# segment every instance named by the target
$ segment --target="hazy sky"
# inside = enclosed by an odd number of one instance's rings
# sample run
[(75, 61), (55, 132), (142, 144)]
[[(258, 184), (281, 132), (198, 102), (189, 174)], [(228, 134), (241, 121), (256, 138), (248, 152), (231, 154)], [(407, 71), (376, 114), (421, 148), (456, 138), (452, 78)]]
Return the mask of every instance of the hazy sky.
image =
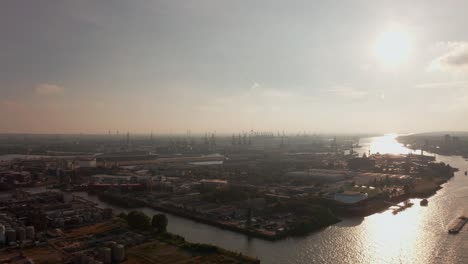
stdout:
[(468, 16), (468, 1), (375, 1), (275, 1), (169, 0), (165, 1), (91, 0), (1, 0), (0, 5), (0, 132), (105, 133), (110, 129), (137, 133), (194, 131), (238, 132), (251, 130), (330, 132), (408, 132), (443, 130), (468, 130)]

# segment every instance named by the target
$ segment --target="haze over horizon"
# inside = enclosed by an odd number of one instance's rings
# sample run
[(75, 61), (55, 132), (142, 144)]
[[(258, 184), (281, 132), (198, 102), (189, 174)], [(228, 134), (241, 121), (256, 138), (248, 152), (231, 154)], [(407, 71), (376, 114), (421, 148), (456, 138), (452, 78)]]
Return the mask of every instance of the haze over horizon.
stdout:
[(95, 1), (47, 0), (41, 1), (7, 0), (0, 3), (0, 133), (105, 133), (109, 130), (134, 133), (175, 133), (216, 131), (226, 133), (254, 130), (321, 133), (467, 131), (468, 93), (468, 32), (465, 28), (467, 1), (265, 1), (229, 1), (211, 0), (189, 1), (133, 1), (113, 0)]

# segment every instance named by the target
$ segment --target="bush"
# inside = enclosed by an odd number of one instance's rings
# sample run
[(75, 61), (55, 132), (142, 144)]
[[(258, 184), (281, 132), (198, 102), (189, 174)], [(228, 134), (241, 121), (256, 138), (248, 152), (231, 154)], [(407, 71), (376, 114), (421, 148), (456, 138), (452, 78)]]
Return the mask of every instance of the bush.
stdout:
[(144, 230), (142, 231), (148, 230), (151, 228), (150, 219), (148, 216), (143, 213), (139, 211), (131, 211), (127, 216), (126, 220), (127, 220), (128, 225), (132, 228), (139, 230)]
[(166, 215), (162, 214), (157, 214), (153, 216), (151, 224), (153, 228), (156, 232), (166, 232), (168, 221)]

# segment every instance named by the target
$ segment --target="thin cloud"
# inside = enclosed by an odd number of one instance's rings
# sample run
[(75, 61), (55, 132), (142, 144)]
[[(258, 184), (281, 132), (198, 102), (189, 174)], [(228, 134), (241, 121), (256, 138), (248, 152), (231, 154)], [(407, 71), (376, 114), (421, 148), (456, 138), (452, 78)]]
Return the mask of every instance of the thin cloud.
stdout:
[(297, 107), (309, 104), (316, 101), (316, 98), (312, 96), (295, 92), (296, 89), (288, 88), (289, 89), (284, 88), (280, 89), (277, 88), (267, 87), (259, 83), (255, 82), (242, 92), (231, 95), (216, 97), (211, 100), (212, 104), (204, 104), (198, 108), (205, 111), (207, 110), (212, 111), (216, 109), (221, 110), (232, 109), (236, 109), (236, 111), (247, 112), (251, 113), (254, 112), (260, 112), (266, 109), (270, 110), (273, 109), (279, 109), (280, 106)]
[(64, 91), (64, 87), (57, 85), (53, 84), (49, 84), (43, 83), (45, 84), (40, 84), (35, 87), (34, 90), (36, 94), (43, 95), (51, 95), (62, 94)]
[(457, 72), (464, 71), (468, 70), (468, 42), (449, 42), (445, 43), (438, 43), (438, 47), (444, 49), (445, 53), (433, 60), (429, 66), (429, 70), (436, 71), (452, 71)]
[(251, 85), (250, 90), (245, 94), (248, 96), (262, 97), (271, 98), (280, 97), (278, 98), (293, 97), (295, 96), (295, 94), (288, 90), (265, 87), (264, 87), (260, 84), (256, 82)]
[(420, 89), (445, 88), (454, 87), (458, 87), (466, 85), (468, 85), (468, 81), (452, 81), (450, 82), (439, 82), (427, 83), (417, 84), (415, 87), (415, 88)]
[(258, 83), (256, 82), (252, 84), (251, 89), (252, 90), (254, 90), (260, 88), (261, 85)]
[(330, 92), (337, 96), (343, 97), (356, 99), (364, 97), (368, 95), (368, 92), (366, 91), (357, 89), (352, 87), (346, 86), (336, 86), (328, 90)]
[(25, 104), (19, 101), (11, 100), (4, 100), (0, 101), (0, 109), (3, 111), (11, 113), (17, 113), (26, 111), (26, 109), (27, 109)]
[(381, 100), (385, 100), (385, 93), (383, 92), (381, 92), (380, 97)]
[(270, 89), (263, 91), (262, 95), (266, 97), (276, 97), (283, 98), (296, 96), (294, 94), (288, 91), (286, 91), (275, 89)]

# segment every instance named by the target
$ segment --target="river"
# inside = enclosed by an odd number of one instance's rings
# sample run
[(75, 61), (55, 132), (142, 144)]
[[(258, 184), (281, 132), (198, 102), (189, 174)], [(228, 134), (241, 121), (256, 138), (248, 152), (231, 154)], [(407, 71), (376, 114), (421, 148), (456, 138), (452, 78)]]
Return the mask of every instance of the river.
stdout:
[[(463, 231), (457, 235), (447, 235), (448, 227), (454, 219), (463, 214), (468, 201), (468, 176), (463, 175), (468, 168), (468, 162), (460, 156), (448, 156), (436, 155), (437, 160), (445, 162), (460, 169), (453, 178), (443, 185), (443, 188), (430, 198), (428, 207), (419, 207), (419, 199), (414, 199), (414, 206), (394, 215), (389, 210), (366, 217), (360, 218), (348, 218), (339, 223), (301, 238), (289, 238), (274, 242), (253, 238), (172, 215), (168, 215), (169, 220), (168, 231), (183, 236), (189, 241), (212, 244), (258, 258), (264, 263), (273, 264), (322, 263), (435, 263), (468, 263), (468, 231)], [(396, 135), (386, 135), (381, 137), (365, 138), (360, 141), (361, 148), (357, 149), (358, 153), (396, 153), (403, 153), (414, 152), (399, 144), (395, 139)], [(77, 193), (100, 204), (105, 205), (94, 196), (89, 196), (85, 193)], [(158, 212), (148, 208), (142, 208), (144, 212), (151, 215)], [(117, 212), (126, 210), (114, 206), (110, 206)]]

